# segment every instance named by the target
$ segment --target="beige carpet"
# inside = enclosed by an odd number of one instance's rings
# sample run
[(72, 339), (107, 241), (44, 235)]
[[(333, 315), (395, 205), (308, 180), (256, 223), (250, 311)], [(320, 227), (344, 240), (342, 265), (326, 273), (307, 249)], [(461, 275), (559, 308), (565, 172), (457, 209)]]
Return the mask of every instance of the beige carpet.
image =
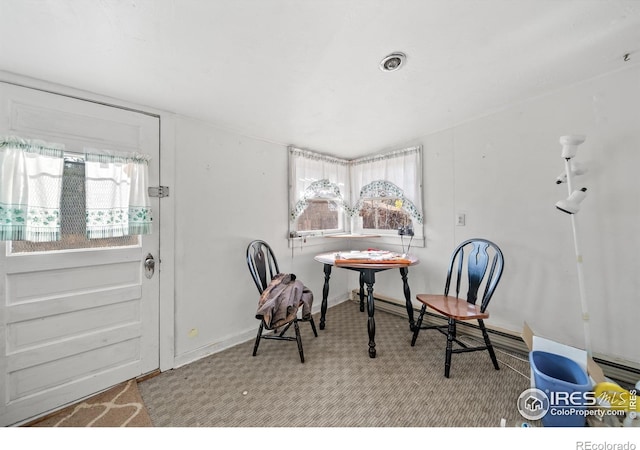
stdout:
[(306, 362), (301, 364), (295, 342), (262, 341), (256, 357), (252, 356), (253, 340), (156, 376), (140, 383), (140, 391), (155, 427), (499, 427), (502, 417), (511, 425), (524, 421), (517, 409), (517, 397), (529, 386), (529, 366), (526, 358), (499, 352), (501, 370), (495, 371), (487, 352), (454, 355), (450, 380), (443, 377), (446, 337), (434, 331), (421, 332), (415, 347), (410, 347), (411, 335), (407, 319), (377, 310), (375, 314), (377, 358), (368, 357), (367, 312), (360, 312), (355, 302), (346, 302), (328, 309), (326, 330), (318, 330), (319, 337), (315, 338), (308, 323), (300, 323)]
[(130, 380), (74, 405), (67, 407), (28, 426), (34, 427), (153, 427), (152, 423), (140, 394), (136, 380)]

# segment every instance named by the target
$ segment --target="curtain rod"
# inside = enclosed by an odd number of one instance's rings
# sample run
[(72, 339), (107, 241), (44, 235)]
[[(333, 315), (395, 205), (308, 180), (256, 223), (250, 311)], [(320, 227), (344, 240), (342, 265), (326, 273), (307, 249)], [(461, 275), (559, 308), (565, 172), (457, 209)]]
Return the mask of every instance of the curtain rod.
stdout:
[(63, 150), (63, 157), (65, 161), (69, 161), (83, 163), (87, 161), (87, 155), (91, 155), (91, 161), (98, 161), (105, 162), (110, 161), (113, 159), (118, 160), (121, 162), (130, 161), (147, 162), (151, 159), (151, 155), (134, 152), (109, 151), (88, 148), (83, 152), (71, 151)]

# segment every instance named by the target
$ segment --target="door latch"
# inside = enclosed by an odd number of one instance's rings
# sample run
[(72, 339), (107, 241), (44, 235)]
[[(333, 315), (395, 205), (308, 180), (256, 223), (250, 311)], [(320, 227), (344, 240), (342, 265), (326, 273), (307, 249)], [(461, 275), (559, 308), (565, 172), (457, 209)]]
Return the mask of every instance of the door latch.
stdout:
[(153, 197), (162, 198), (169, 197), (169, 187), (167, 186), (155, 186), (153, 187), (148, 187), (148, 193), (149, 197)]

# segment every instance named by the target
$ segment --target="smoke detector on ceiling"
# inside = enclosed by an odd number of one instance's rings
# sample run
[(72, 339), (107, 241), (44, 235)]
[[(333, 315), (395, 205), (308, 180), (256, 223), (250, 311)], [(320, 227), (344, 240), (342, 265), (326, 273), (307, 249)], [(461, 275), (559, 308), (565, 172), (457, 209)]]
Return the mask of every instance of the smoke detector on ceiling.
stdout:
[(405, 54), (401, 52), (394, 52), (382, 59), (380, 63), (380, 70), (386, 72), (390, 72), (398, 70), (405, 62), (406, 58)]

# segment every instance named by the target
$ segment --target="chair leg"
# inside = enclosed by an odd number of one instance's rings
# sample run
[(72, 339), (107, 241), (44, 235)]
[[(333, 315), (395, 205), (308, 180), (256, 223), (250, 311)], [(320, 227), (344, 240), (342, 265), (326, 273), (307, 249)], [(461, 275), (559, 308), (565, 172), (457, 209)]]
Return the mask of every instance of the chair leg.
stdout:
[(263, 322), (261, 321), (258, 331), (258, 332), (254, 346), (253, 352), (253, 356), (256, 356), (258, 348), (262, 334), (263, 330)]
[(447, 342), (445, 358), (445, 377), (449, 379), (450, 368), (451, 364), (452, 350), (455, 331), (455, 319), (449, 317), (448, 325)]
[(424, 315), (426, 311), (426, 305), (423, 305), (420, 312), (419, 316), (415, 324), (414, 332), (412, 337), (411, 346), (415, 346), (415, 343), (417, 339), (419, 331), (420, 331), (423, 320)]
[(317, 331), (313, 317), (312, 316), (309, 320), (310, 323), (315, 337), (318, 337), (318, 335)]
[(300, 356), (301, 362), (304, 363), (304, 357), (302, 343), (299, 327), (297, 320), (293, 322), (294, 326), (296, 339)]
[(491, 343), (486, 329), (484, 323), (482, 319), (478, 319), (479, 324), (482, 331), (483, 337), (495, 369), (499, 371), (499, 367), (498, 363), (493, 347)]

